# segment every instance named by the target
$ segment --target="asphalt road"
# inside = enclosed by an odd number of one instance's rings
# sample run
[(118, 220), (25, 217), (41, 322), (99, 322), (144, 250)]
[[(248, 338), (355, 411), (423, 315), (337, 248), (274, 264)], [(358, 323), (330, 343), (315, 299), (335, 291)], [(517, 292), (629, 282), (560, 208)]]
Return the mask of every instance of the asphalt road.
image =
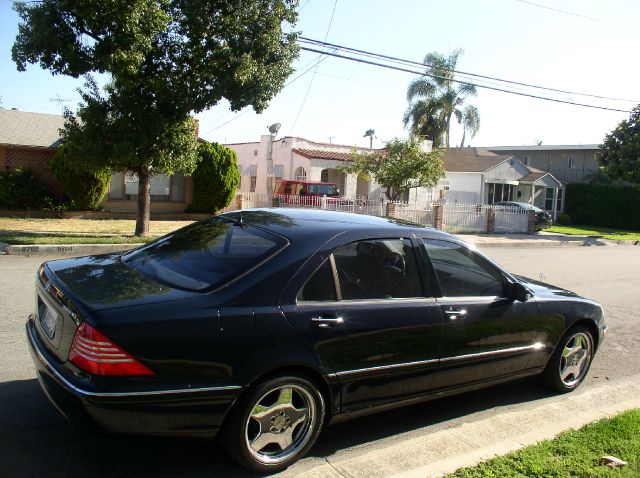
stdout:
[[(0, 476), (190, 476), (250, 476), (232, 462), (216, 443), (204, 440), (132, 437), (92, 434), (77, 429), (67, 423), (42, 394), (35, 377), (24, 334), (24, 319), (33, 310), (35, 273), (39, 264), (50, 257), (0, 256), (0, 443)], [(613, 246), (608, 247), (536, 248), (487, 248), (488, 254), (512, 272), (535, 278), (543, 274), (545, 281), (599, 300), (604, 306), (610, 333), (595, 360), (582, 390), (640, 372), (640, 350), (636, 339), (640, 334), (640, 321), (636, 312), (640, 307), (640, 247)], [(331, 455), (354, 456), (404, 439), (439, 430), (464, 422), (472, 422), (492, 414), (532, 407), (541, 399), (563, 400), (540, 388), (536, 380), (529, 379), (444, 400), (438, 400), (334, 425), (325, 430), (310, 455), (293, 468), (288, 474), (302, 473)]]

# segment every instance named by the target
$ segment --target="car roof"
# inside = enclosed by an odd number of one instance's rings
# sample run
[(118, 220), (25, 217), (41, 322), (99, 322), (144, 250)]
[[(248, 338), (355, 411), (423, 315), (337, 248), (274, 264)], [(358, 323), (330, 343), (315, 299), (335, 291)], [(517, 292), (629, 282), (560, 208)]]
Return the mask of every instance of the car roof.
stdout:
[(303, 239), (311, 238), (319, 243), (323, 243), (336, 235), (349, 231), (361, 230), (363, 232), (389, 233), (395, 235), (409, 235), (415, 232), (429, 237), (460, 241), (452, 235), (421, 225), (399, 219), (344, 212), (331, 211), (316, 209), (292, 208), (261, 208), (240, 210), (222, 214), (223, 217), (227, 217), (237, 220), (242, 218), (242, 222), (261, 227), (291, 239)]

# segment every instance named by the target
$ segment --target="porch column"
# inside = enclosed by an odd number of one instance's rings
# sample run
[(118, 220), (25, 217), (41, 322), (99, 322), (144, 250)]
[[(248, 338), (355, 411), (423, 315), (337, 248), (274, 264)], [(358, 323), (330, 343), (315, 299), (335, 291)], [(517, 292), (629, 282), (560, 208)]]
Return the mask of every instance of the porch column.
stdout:
[(558, 188), (556, 187), (557, 188), (553, 188), (553, 203), (552, 201), (553, 207), (553, 219), (554, 223), (556, 221), (557, 213), (557, 206), (558, 192)]
[(345, 182), (343, 195), (347, 197), (356, 197), (357, 193), (357, 175), (353, 174), (347, 174), (345, 178)]

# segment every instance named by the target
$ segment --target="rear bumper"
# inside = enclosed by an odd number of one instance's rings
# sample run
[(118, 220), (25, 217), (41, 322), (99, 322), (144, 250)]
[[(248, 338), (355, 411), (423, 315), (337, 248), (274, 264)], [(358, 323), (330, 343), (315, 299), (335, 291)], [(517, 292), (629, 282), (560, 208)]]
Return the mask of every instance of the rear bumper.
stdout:
[(45, 347), (35, 327), (32, 315), (27, 322), (26, 329), (30, 352), (35, 366), (38, 380), (45, 394), (61, 413), (70, 420), (84, 427), (111, 432), (154, 435), (215, 436), (226, 414), (242, 390), (241, 386), (233, 385), (176, 389), (148, 388), (141, 390), (103, 390), (95, 388), (87, 379), (74, 376), (65, 370), (61, 366)]

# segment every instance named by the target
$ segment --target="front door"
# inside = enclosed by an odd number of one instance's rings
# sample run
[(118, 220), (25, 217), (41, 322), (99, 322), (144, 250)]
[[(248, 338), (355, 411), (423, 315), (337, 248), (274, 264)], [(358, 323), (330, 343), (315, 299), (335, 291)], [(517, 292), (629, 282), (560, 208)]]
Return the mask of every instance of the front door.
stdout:
[(507, 279), (501, 271), (480, 255), (459, 244), (447, 241), (424, 239), (423, 242), (440, 287), (441, 293), (438, 300), (444, 317), (442, 351), (439, 370), (432, 388), (446, 388), (503, 378), (525, 371), (532, 355), (540, 346), (535, 342), (538, 319), (538, 307), (534, 299), (523, 303), (507, 299)]
[(424, 290), (430, 288), (430, 284), (423, 284), (411, 240), (402, 238), (358, 240), (340, 248), (306, 275), (311, 276), (300, 290), (295, 304), (283, 305), (283, 311), (294, 327), (332, 367), (340, 382), (342, 391), (342, 408), (346, 411), (424, 394), (429, 390), (438, 364), (442, 319), (439, 303)]

